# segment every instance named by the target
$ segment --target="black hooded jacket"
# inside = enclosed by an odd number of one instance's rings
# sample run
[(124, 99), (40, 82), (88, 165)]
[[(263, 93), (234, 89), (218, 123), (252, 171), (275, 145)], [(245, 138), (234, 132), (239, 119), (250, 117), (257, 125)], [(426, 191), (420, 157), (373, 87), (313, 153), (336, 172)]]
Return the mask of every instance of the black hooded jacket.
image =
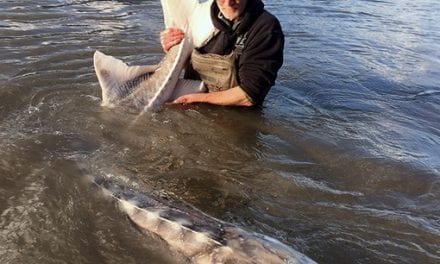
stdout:
[(238, 68), (238, 81), (241, 87), (252, 100), (254, 104), (258, 105), (262, 103), (270, 88), (274, 85), (278, 71), (283, 63), (284, 36), (279, 22), (275, 16), (264, 10), (264, 3), (260, 0), (242, 0), (241, 2), (244, 9), (240, 14), (240, 23), (234, 28), (219, 17), (219, 10), (217, 4), (214, 2), (211, 8), (211, 18), (214, 25), (220, 32), (204, 46), (200, 48), (200, 53), (213, 53), (221, 55), (225, 55), (230, 53), (234, 49), (237, 37), (244, 35), (248, 36), (245, 41), (244, 46), (237, 62)]

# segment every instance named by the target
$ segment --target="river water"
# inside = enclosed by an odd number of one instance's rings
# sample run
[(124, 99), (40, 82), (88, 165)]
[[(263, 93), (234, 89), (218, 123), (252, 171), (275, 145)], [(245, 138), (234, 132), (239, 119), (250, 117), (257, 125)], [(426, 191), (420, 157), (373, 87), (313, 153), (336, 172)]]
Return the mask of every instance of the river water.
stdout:
[(0, 263), (181, 263), (185, 261), (154, 236), (141, 233), (113, 203), (101, 194), (87, 178), (99, 176), (142, 192), (160, 191), (196, 207), (207, 214), (249, 230), (272, 236), (321, 263), (440, 263), (440, 6), (436, 0), (400, 1), (353, 0), (333, 1), (266, 1), (266, 7), (280, 19), (286, 35), (285, 62), (277, 81), (261, 109), (228, 108), (202, 105), (166, 107), (157, 112), (139, 116), (129, 111), (100, 107), (100, 89), (92, 65), (92, 54), (97, 49), (134, 64), (155, 64), (163, 57), (157, 36), (163, 27), (160, 1), (134, 1), (0, 0)]

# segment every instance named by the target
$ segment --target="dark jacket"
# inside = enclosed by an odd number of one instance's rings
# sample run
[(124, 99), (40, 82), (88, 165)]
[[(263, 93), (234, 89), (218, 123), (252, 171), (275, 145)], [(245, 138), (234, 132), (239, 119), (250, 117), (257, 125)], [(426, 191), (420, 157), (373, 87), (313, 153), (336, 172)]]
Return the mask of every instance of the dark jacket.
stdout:
[(211, 8), (211, 18), (215, 27), (221, 31), (204, 46), (200, 48), (200, 53), (213, 53), (221, 55), (229, 54), (235, 47), (237, 37), (247, 35), (241, 54), (238, 58), (237, 64), (238, 68), (238, 81), (241, 87), (252, 100), (254, 104), (261, 104), (266, 96), (270, 88), (274, 85), (278, 71), (283, 63), (284, 36), (279, 22), (275, 16), (264, 10), (264, 4), (259, 0), (242, 1), (247, 2), (240, 16), (240, 23), (234, 27), (219, 17), (219, 10), (215, 2), (213, 4)]

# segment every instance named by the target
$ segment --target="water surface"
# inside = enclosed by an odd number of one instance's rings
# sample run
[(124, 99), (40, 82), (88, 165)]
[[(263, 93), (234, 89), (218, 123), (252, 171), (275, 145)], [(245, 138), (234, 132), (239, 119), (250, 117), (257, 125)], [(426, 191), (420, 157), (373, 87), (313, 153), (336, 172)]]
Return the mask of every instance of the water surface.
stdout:
[(92, 65), (92, 54), (97, 49), (134, 64), (158, 63), (163, 56), (157, 37), (163, 27), (160, 1), (1, 1), (0, 11), (0, 263), (181, 263), (186, 261), (171, 251), (156, 237), (139, 232), (111, 201), (105, 197), (87, 180), (87, 176), (100, 176), (142, 192), (161, 191), (193, 205), (211, 216), (276, 238), (321, 263), (438, 263), (440, 259), (440, 21), (440, 7), (435, 0), (403, 1), (265, 1), (267, 9), (279, 17), (286, 35), (285, 63), (262, 109), (252, 110), (201, 105), (165, 107), (158, 112), (140, 116), (122, 109), (108, 109), (100, 106), (100, 90)]

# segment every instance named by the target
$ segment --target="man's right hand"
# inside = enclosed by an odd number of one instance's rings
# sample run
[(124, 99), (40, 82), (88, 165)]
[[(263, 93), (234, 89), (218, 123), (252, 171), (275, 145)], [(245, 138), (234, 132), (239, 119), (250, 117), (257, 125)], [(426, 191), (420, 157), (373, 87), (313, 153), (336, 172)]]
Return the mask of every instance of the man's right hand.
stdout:
[(175, 28), (168, 28), (166, 29), (160, 33), (160, 41), (164, 52), (166, 53), (170, 50), (169, 49), (176, 45), (180, 43), (184, 37), (184, 33), (181, 29)]

